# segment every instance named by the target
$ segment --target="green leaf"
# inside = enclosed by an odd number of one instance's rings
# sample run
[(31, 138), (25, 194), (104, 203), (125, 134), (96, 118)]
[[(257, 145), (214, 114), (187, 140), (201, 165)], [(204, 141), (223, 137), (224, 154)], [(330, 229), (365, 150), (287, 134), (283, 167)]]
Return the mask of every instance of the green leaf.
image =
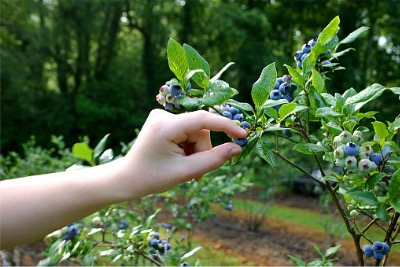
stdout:
[(346, 102), (345, 100), (345, 105), (356, 104), (354, 110), (358, 110), (363, 106), (369, 102), (376, 99), (381, 96), (385, 89), (385, 87), (379, 84), (374, 84), (361, 91), (355, 95), (351, 97), (347, 98)]
[(318, 42), (324, 44), (328, 41), (334, 36), (335, 36), (338, 31), (340, 22), (339, 16), (336, 16), (335, 18), (331, 20), (331, 21), (322, 31), (319, 35), (318, 38)]
[(235, 63), (232, 62), (230, 62), (222, 68), (211, 80), (211, 81), (215, 81), (218, 80), (227, 69)]
[(310, 143), (299, 143), (293, 147), (293, 150), (297, 151), (301, 153), (310, 155), (313, 154), (321, 153), (326, 151), (325, 148), (319, 145), (314, 144)]
[(342, 114), (337, 112), (332, 109), (333, 108), (328, 107), (324, 107), (322, 108), (318, 108), (316, 112), (316, 117), (339, 117), (344, 115)]
[(185, 77), (189, 70), (189, 68), (188, 59), (185, 51), (181, 45), (176, 41), (174, 39), (170, 38), (167, 45), (167, 52), (168, 64), (170, 69), (175, 75), (179, 81), (184, 82)]
[(277, 73), (276, 70), (275, 63), (271, 63), (263, 69), (260, 76), (258, 80), (253, 84), (251, 93), (253, 101), (256, 107), (259, 107), (266, 102), (269, 97), (270, 92), (273, 88), (276, 82)]
[(372, 173), (371, 177), (370, 177), (366, 180), (365, 185), (366, 185), (368, 190), (373, 190), (374, 186), (384, 177), (387, 175), (386, 174), (381, 172), (377, 172), (373, 174)]
[(202, 246), (199, 246), (195, 248), (189, 252), (185, 254), (181, 257), (181, 260), (184, 260), (192, 256), (202, 249)]
[(290, 103), (285, 99), (274, 100), (268, 99), (262, 106), (262, 108), (266, 108), (273, 107), (280, 105), (282, 105), (288, 103)]
[(387, 129), (386, 125), (382, 122), (378, 121), (374, 121), (376, 122), (372, 122), (373, 127), (375, 132), (379, 138), (379, 142), (382, 147), (383, 147), (384, 143), (386, 139), (390, 134)]
[(153, 220), (160, 211), (160, 209), (157, 209), (154, 213), (147, 217), (146, 221), (145, 222), (145, 229), (148, 229), (152, 227), (150, 227), (151, 225)]
[(112, 149), (108, 149), (106, 150), (100, 155), (99, 159), (99, 163), (102, 164), (109, 162), (111, 162), (112, 161), (114, 157), (113, 151)]
[(217, 81), (210, 81), (210, 82), (206, 88), (206, 91), (204, 95), (200, 100), (200, 102), (206, 105), (210, 106), (215, 105), (222, 104), (229, 99), (234, 95), (235, 95), (235, 91), (229, 86), (229, 84), (224, 81), (220, 80), (215, 80)]
[(325, 255), (326, 258), (330, 257), (331, 255), (335, 255), (339, 250), (341, 246), (342, 245), (336, 245), (338, 246), (331, 247), (326, 250)]
[(390, 218), (386, 209), (387, 209), (386, 205), (382, 204), (384, 205), (381, 205), (377, 208), (376, 213), (376, 214), (381, 221), (387, 222), (391, 219)]
[(199, 99), (194, 97), (195, 98), (189, 97), (180, 97), (177, 101), (177, 103), (185, 107), (185, 108), (190, 110), (191, 109), (197, 108), (200, 104), (200, 103)]
[(379, 204), (377, 199), (375, 195), (372, 193), (368, 191), (356, 191), (348, 194), (350, 197), (356, 201), (367, 205), (376, 206)]
[(282, 105), (278, 111), (279, 116), (281, 121), (282, 121), (288, 116), (296, 109), (297, 105), (296, 103), (290, 103)]
[(314, 69), (312, 69), (312, 84), (317, 92), (320, 94), (326, 92), (325, 87), (325, 83), (324, 79), (319, 72)]
[(305, 262), (298, 258), (290, 255), (287, 256), (290, 257), (290, 258), (296, 266), (307, 266), (307, 264)]
[(204, 89), (206, 87), (209, 81), (210, 77), (210, 67), (208, 63), (194, 48), (187, 44), (184, 44), (183, 47), (186, 52), (188, 60), (189, 68), (193, 70), (196, 69), (201, 69), (205, 72), (203, 73), (205, 74), (197, 73), (193, 76), (193, 80), (200, 86)]
[(108, 139), (110, 135), (111, 134), (106, 134), (99, 142), (94, 149), (93, 156), (93, 157), (97, 162), (100, 156), (103, 152), (105, 149)]
[(395, 94), (400, 95), (400, 87), (392, 87), (390, 88), (389, 89)]
[(369, 30), (369, 27), (367, 27), (363, 26), (359, 28), (352, 32), (342, 40), (339, 42), (338, 47), (341, 44), (345, 44), (350, 43), (357, 39), (360, 36), (366, 31)]
[(72, 154), (80, 159), (84, 160), (90, 163), (92, 163), (93, 153), (93, 149), (91, 149), (88, 145), (88, 144), (82, 142), (80, 143), (75, 143), (72, 148)]
[(304, 88), (305, 81), (303, 76), (292, 67), (286, 64), (284, 66), (286, 67), (288, 71), (290, 76), (292, 77), (292, 81), (298, 85), (302, 88)]
[(389, 198), (389, 202), (397, 212), (400, 212), (400, 169), (398, 169), (393, 175), (390, 180), (390, 181), (387, 194)]
[(233, 99), (230, 99), (225, 102), (225, 103), (229, 105), (239, 109), (239, 110), (251, 112), (255, 113), (253, 108), (250, 104), (246, 103), (239, 102)]
[(399, 129), (400, 127), (400, 118), (398, 118), (391, 124), (390, 125), (388, 129), (391, 132), (393, 132)]
[(274, 168), (276, 168), (276, 160), (275, 156), (272, 151), (271, 144), (268, 143), (260, 140), (259, 142), (258, 140), (256, 147), (258, 155)]

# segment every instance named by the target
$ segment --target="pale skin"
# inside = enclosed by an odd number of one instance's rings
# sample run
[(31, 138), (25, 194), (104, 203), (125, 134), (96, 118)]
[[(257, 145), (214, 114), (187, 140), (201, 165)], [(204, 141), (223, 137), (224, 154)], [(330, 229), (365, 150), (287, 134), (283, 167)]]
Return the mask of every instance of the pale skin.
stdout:
[(210, 137), (210, 131), (224, 132), (233, 138), (244, 138), (247, 134), (245, 130), (237, 126), (235, 122), (224, 117), (203, 111), (199, 111), (177, 115), (160, 110), (153, 110), (149, 115), (139, 135), (129, 153), (124, 157), (103, 165), (84, 169), (13, 179), (0, 182), (0, 250), (39, 239), (50, 233), (112, 204), (140, 198), (146, 195), (163, 192), (179, 184), (196, 179), (200, 179), (204, 174), (217, 168), (223, 164), (229, 159), (241, 152), (241, 147), (231, 141), (212, 148)]

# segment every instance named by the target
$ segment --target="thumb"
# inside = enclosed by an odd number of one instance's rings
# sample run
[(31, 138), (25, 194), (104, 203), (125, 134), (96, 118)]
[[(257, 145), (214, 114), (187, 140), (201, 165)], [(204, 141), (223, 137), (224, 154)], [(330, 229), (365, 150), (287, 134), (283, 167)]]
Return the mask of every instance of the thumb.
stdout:
[(237, 155), (241, 153), (242, 149), (241, 147), (234, 143), (224, 143), (224, 144), (214, 147), (209, 150), (196, 153), (186, 157), (183, 165), (186, 171), (187, 178), (191, 179), (195, 177), (200, 177), (206, 173), (211, 171), (219, 167), (232, 157)]

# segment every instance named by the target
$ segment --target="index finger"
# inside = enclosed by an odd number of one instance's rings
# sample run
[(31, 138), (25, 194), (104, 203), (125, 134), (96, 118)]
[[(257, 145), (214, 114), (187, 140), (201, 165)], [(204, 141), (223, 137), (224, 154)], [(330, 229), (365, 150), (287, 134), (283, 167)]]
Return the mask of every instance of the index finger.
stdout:
[(202, 110), (181, 114), (176, 117), (178, 126), (189, 135), (199, 131), (205, 129), (212, 131), (220, 132), (224, 132), (229, 135), (236, 138), (243, 138), (247, 136), (246, 130), (237, 125), (234, 121), (220, 115), (213, 114), (209, 112)]

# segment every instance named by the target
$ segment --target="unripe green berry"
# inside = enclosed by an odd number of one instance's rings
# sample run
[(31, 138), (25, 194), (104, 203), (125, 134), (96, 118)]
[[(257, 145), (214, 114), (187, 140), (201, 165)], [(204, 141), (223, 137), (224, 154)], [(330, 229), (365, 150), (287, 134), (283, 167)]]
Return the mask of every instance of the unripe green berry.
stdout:
[(352, 217), (355, 217), (359, 215), (359, 212), (358, 211), (354, 209), (355, 210), (351, 210), (350, 212), (350, 216)]
[(343, 131), (343, 132), (339, 134), (339, 139), (340, 143), (345, 144), (349, 142), (351, 142), (352, 138), (352, 134), (351, 133), (347, 131)]
[(352, 142), (353, 142), (359, 145), (363, 142), (364, 138), (364, 136), (362, 132), (357, 130), (353, 132)]
[(353, 168), (357, 167), (357, 159), (353, 156), (348, 156), (347, 158), (346, 156), (345, 162), (345, 166), (348, 168)]
[(343, 158), (345, 156), (344, 149), (345, 145), (341, 144), (343, 145), (338, 146), (334, 151), (334, 157), (337, 158)]
[(333, 140), (333, 144), (334, 148), (338, 148), (336, 147), (340, 146), (341, 142), (340, 141), (340, 137), (339, 136), (335, 136)]
[(350, 211), (354, 209), (356, 207), (354, 205), (350, 204), (347, 206), (348, 211), (349, 210)]

